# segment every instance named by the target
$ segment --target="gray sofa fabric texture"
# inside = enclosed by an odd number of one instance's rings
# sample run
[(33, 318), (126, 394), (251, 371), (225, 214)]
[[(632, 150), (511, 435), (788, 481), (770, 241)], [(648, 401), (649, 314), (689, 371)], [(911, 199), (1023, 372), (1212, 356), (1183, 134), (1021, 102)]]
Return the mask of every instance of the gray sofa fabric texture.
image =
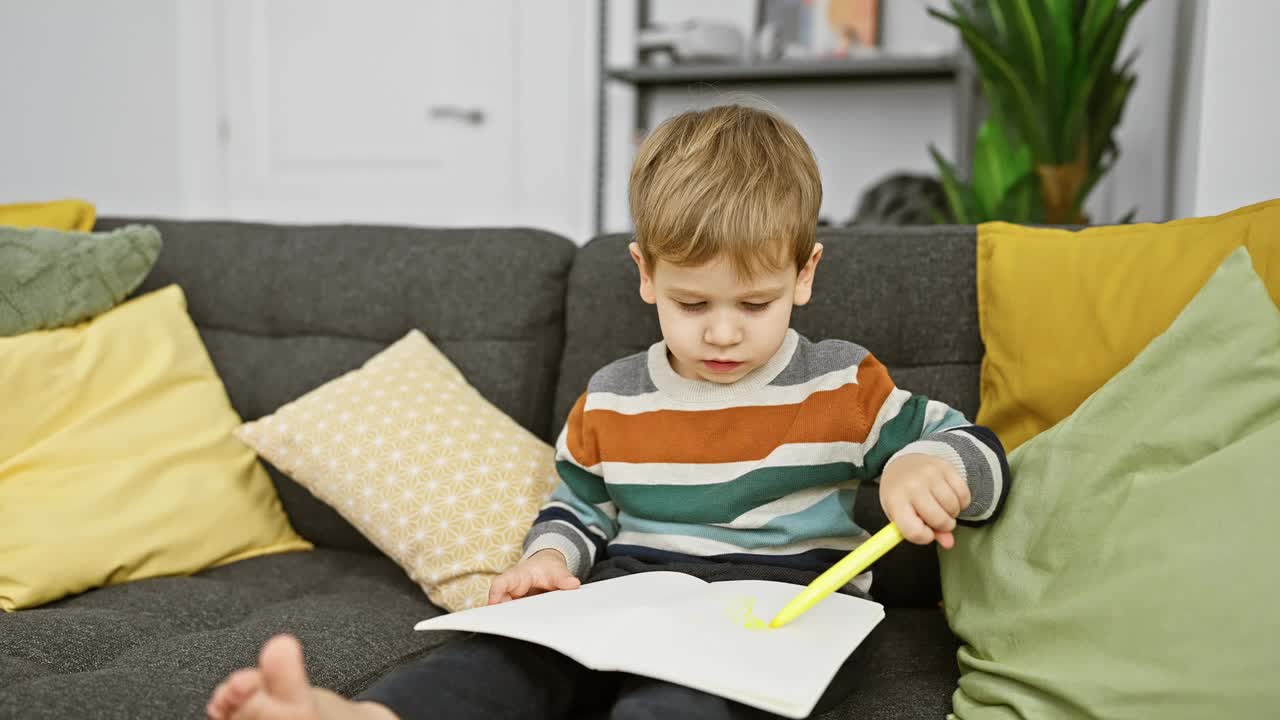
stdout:
[[(622, 235), (602, 237), (579, 249), (561, 236), (525, 229), (421, 229), (367, 226), (296, 226), (103, 218), (97, 230), (143, 221), (158, 226), (166, 244), (155, 269), (138, 293), (177, 282), (236, 409), (246, 419), (256, 418), (358, 365), (415, 327), (428, 335), (486, 398), (542, 438), (551, 439), (594, 370), (622, 355), (643, 350), (660, 336), (655, 316), (637, 295), (637, 276)], [(269, 466), (292, 524), (319, 549), (253, 559), (182, 578), (159, 578), (96, 590), (40, 608), (0, 616), (0, 718), (200, 718), (210, 690), (229, 671), (252, 663), (260, 643), (277, 631), (302, 637), (312, 680), (345, 694), (355, 694), (389, 669), (449, 638), (411, 632), (414, 622), (438, 613), (413, 583), (333, 510)], [(839, 337), (862, 343), (884, 361), (900, 386), (946, 401), (972, 417), (976, 410), (981, 344), (977, 329), (973, 228), (859, 228), (822, 232), (826, 249), (813, 304), (796, 312), (794, 326), (812, 339)], [(874, 593), (891, 608), (868, 642), (871, 665), (850, 700), (826, 718), (937, 718), (946, 713), (956, 681), (955, 642), (940, 612), (936, 554), (929, 548), (902, 547), (877, 565)], [(873, 485), (860, 489), (854, 513), (859, 523), (872, 531), (885, 523)]]
[(222, 676), (254, 663), (261, 644), (276, 632), (289, 631), (303, 641), (313, 682), (349, 694), (360, 691), (389, 668), (448, 638), (411, 631), (415, 622), (441, 613), (390, 559), (361, 552), (322, 549), (254, 558), (186, 577), (148, 579), (97, 590), (38, 608), (0, 616), (0, 718), (201, 718), (210, 692)]

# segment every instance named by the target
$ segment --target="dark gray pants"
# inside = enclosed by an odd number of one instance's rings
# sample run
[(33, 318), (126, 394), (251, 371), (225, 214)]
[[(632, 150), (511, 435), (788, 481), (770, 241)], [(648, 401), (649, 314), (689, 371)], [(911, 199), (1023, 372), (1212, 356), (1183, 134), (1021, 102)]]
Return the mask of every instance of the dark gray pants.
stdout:
[[(467, 635), (392, 671), (358, 698), (386, 705), (402, 720), (436, 719), (532, 720), (591, 717), (631, 720), (770, 718), (775, 716), (710, 694), (665, 682), (627, 674), (592, 671), (547, 647), (497, 636)], [(706, 563), (653, 564), (627, 558), (605, 560), (593, 568), (589, 582), (641, 572), (660, 570), (684, 572), (709, 580), (760, 579), (807, 584), (814, 574), (777, 568)], [(839, 703), (853, 690), (858, 678), (857, 651), (841, 668), (814, 710), (814, 717)]]

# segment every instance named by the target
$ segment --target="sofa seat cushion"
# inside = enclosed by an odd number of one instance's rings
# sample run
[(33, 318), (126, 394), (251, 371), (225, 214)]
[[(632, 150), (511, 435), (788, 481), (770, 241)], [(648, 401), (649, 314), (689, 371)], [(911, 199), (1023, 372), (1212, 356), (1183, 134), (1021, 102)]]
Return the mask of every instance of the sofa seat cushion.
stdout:
[(202, 717), (211, 690), (231, 671), (254, 663), (261, 644), (275, 633), (290, 632), (302, 639), (312, 683), (349, 695), (360, 691), (391, 667), (445, 640), (447, 636), (412, 632), (415, 622), (441, 613), (390, 559), (365, 553), (323, 549), (253, 558), (187, 577), (156, 578), (100, 589), (36, 609), (0, 615), (0, 717), (47, 718), (153, 718)]
[(951, 709), (951, 695), (955, 688), (959, 674), (956, 656), (958, 641), (948, 628), (942, 611), (937, 608), (891, 608), (886, 608), (886, 616), (859, 649), (863, 665), (858, 683), (845, 702), (821, 716), (822, 720), (907, 720), (944, 717)]
[[(413, 623), (440, 613), (389, 559), (358, 552), (319, 549), (245, 560), (187, 578), (160, 578), (101, 589), (37, 609), (0, 616), (0, 717), (22, 717), (29, 720), (83, 716), (89, 707), (93, 717), (109, 720), (200, 717), (211, 690), (231, 671), (252, 664), (262, 643), (276, 632), (291, 632), (302, 639), (311, 682), (351, 697), (391, 669), (451, 638), (451, 633), (412, 633)], [(948, 711), (958, 675), (955, 657), (957, 643), (937, 608), (889, 608), (885, 619), (865, 642), (866, 669), (857, 688), (844, 703), (823, 716), (824, 720), (938, 718)]]

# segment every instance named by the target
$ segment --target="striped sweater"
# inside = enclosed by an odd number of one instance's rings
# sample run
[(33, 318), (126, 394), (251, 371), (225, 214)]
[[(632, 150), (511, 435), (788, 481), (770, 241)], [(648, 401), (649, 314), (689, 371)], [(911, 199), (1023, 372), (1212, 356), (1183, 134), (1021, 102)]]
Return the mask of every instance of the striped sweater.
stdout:
[[(538, 516), (525, 541), (525, 557), (548, 547), (562, 551), (575, 575), (584, 579), (594, 562), (606, 556), (633, 556), (653, 562), (703, 560), (769, 564), (822, 571), (870, 536), (852, 520), (855, 492), (860, 481), (876, 481), (887, 465), (905, 453), (925, 453), (952, 464), (971, 489), (972, 502), (958, 518), (973, 525), (992, 519), (1008, 488), (1008, 472), (1003, 450), (993, 432), (971, 424), (947, 405), (896, 388), (882, 363), (854, 343), (832, 340), (813, 343), (791, 330), (771, 361), (734, 383), (724, 385), (682, 378), (671, 367), (664, 342), (613, 363), (596, 373), (574, 406), (556, 445), (556, 468), (561, 480)], [(864, 573), (853, 585), (867, 591), (871, 577)]]

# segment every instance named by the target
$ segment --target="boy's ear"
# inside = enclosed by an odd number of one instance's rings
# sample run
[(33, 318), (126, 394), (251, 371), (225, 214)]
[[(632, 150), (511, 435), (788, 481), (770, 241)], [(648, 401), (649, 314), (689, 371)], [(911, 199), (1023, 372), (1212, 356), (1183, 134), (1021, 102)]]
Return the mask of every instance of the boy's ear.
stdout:
[(646, 265), (637, 243), (633, 242), (629, 244), (629, 251), (632, 258), (639, 270), (640, 278), (640, 285), (639, 292), (642, 299), (649, 304), (656, 304), (656, 293), (654, 287), (650, 270)]
[(823, 253), (823, 246), (819, 243), (815, 243), (811, 256), (805, 265), (798, 274), (793, 300), (793, 304), (798, 306), (807, 304), (811, 298), (816, 269)]

